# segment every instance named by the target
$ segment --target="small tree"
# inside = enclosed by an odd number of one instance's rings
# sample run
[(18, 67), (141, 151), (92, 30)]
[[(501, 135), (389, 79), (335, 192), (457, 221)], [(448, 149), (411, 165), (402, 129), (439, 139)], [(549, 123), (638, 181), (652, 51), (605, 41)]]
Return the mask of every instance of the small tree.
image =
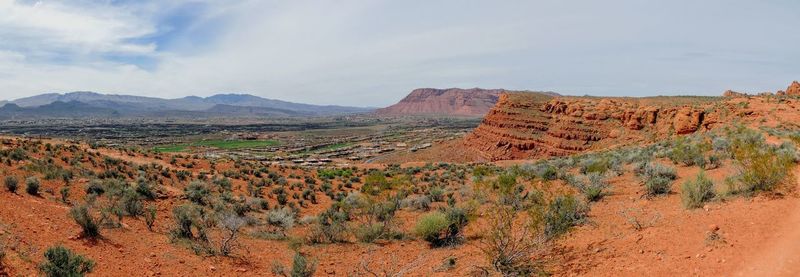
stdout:
[(228, 256), (233, 252), (233, 248), (237, 246), (238, 234), (240, 230), (245, 224), (245, 220), (241, 217), (234, 214), (230, 214), (223, 217), (220, 223), (224, 233), (222, 240), (220, 244), (220, 253), (224, 256)]
[(87, 273), (92, 272), (95, 264), (92, 260), (78, 254), (73, 253), (72, 251), (62, 246), (56, 246), (48, 249), (45, 253), (45, 261), (39, 265), (39, 269), (43, 272), (45, 276), (52, 277), (64, 277), (83, 276)]

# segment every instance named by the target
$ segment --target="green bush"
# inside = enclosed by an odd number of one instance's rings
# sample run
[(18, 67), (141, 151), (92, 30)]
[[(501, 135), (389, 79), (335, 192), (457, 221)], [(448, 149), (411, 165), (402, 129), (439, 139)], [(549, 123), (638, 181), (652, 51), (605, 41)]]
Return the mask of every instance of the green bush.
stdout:
[(16, 193), (16, 192), (18, 188), (18, 180), (13, 176), (6, 176), (4, 182), (6, 187), (9, 192)]
[(750, 193), (762, 191), (774, 191), (778, 186), (786, 184), (792, 180), (793, 174), (794, 158), (784, 152), (780, 152), (765, 142), (764, 137), (754, 131), (747, 129), (740, 129), (736, 133), (732, 134), (731, 149), (732, 156), (739, 171), (738, 177), (736, 175), (737, 182), (732, 183), (731, 190), (732, 193)]
[(105, 188), (101, 181), (96, 179), (92, 179), (89, 183), (86, 188), (86, 193), (88, 194), (92, 194), (101, 195), (105, 193)]
[(572, 227), (581, 224), (585, 221), (589, 209), (575, 197), (570, 195), (562, 195), (556, 197), (549, 205), (544, 215), (545, 229), (545, 235), (550, 238), (556, 237), (566, 232)]
[(310, 277), (315, 275), (316, 269), (316, 263), (307, 259), (302, 253), (296, 252), (293, 259), (291, 275), (289, 276), (296, 277)]
[(415, 234), (425, 240), (433, 244), (439, 243), (450, 224), (445, 214), (439, 211), (435, 211), (421, 216), (414, 229)]
[(594, 173), (603, 174), (610, 169), (611, 169), (612, 165), (610, 159), (603, 157), (605, 158), (589, 158), (584, 160), (581, 164), (580, 173), (585, 174)]
[(94, 261), (83, 256), (72, 252), (72, 251), (62, 246), (56, 246), (47, 249), (44, 255), (45, 261), (39, 265), (39, 268), (45, 276), (52, 277), (72, 277), (83, 276), (88, 273), (91, 273), (95, 265)]
[(210, 190), (207, 184), (201, 181), (192, 181), (186, 188), (184, 193), (187, 199), (197, 204), (202, 205), (206, 205), (207, 198), (210, 194)]
[(312, 243), (334, 243), (346, 241), (347, 232), (346, 223), (349, 218), (349, 214), (345, 211), (341, 210), (337, 207), (332, 207), (318, 215), (316, 224), (313, 224), (308, 236), (308, 240)]
[(464, 209), (452, 207), (442, 211), (431, 212), (422, 216), (418, 221), (414, 230), (417, 235), (425, 240), (435, 247), (455, 244), (460, 241), (463, 229), (468, 224), (468, 215)]
[(40, 186), (40, 182), (38, 178), (32, 176), (26, 179), (26, 192), (31, 195), (38, 195), (39, 193)]
[(672, 181), (668, 178), (657, 176), (646, 181), (645, 184), (646, 195), (652, 196), (664, 194), (668, 194), (671, 190)]
[(368, 224), (362, 224), (355, 228), (354, 234), (357, 240), (361, 242), (369, 243), (373, 242), (381, 237), (384, 233), (385, 228), (384, 223), (372, 223)]
[(715, 192), (713, 183), (705, 176), (704, 172), (700, 172), (695, 178), (694, 180), (687, 180), (682, 186), (681, 196), (682, 202), (685, 208), (690, 209), (702, 207), (705, 202), (715, 198)]
[(710, 146), (704, 143), (696, 143), (687, 137), (680, 137), (674, 142), (673, 146), (668, 155), (671, 161), (676, 164), (682, 164), (686, 166), (698, 165), (702, 166), (704, 162), (703, 154)]
[(568, 178), (568, 183), (577, 189), (586, 197), (587, 201), (593, 202), (602, 199), (606, 194), (606, 189), (608, 188), (608, 184), (603, 176), (596, 172), (592, 172), (586, 175), (573, 176), (572, 178)]
[(99, 237), (100, 233), (99, 220), (92, 216), (87, 205), (79, 205), (71, 208), (69, 212), (70, 215), (73, 219), (82, 229), (82, 235), (86, 237), (93, 238)]
[(187, 238), (189, 239), (194, 238), (192, 227), (195, 223), (194, 223), (196, 215), (196, 210), (193, 205), (187, 204), (174, 207), (173, 210), (173, 218), (176, 225), (175, 229), (171, 231), (172, 236), (176, 238)]

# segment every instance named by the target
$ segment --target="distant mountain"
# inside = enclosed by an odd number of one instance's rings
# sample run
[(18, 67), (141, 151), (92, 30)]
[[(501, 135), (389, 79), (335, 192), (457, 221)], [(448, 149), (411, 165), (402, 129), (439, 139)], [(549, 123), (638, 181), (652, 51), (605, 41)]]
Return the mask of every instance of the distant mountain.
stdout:
[(95, 107), (88, 104), (76, 101), (65, 102), (57, 101), (48, 104), (36, 107), (21, 107), (13, 103), (6, 104), (0, 108), (0, 119), (29, 119), (52, 118), (76, 118), (99, 117), (109, 118), (110, 117), (119, 117), (120, 113), (112, 109)]
[(447, 89), (419, 88), (414, 90), (407, 96), (399, 102), (391, 106), (376, 110), (376, 113), (380, 115), (391, 115), (395, 116), (404, 115), (432, 115), (455, 116), (482, 116), (494, 106), (498, 99), (500, 94), (506, 91), (502, 89), (482, 89), (478, 88), (468, 89), (451, 88)]
[[(0, 107), (7, 104), (14, 104), (7, 109), (0, 109), (0, 117), (7, 118), (8, 116), (19, 117), (29, 116), (33, 118), (46, 117), (69, 117), (90, 116), (96, 114), (107, 115), (110, 110), (113, 116), (124, 117), (275, 117), (308, 116), (321, 116), (360, 113), (368, 112), (373, 109), (354, 107), (310, 105), (270, 99), (244, 94), (220, 94), (204, 98), (195, 96), (173, 99), (166, 99), (126, 95), (101, 94), (93, 92), (72, 92), (64, 94), (50, 93), (9, 101), (0, 101)], [(50, 106), (57, 103), (70, 103), (75, 110), (54, 112), (42, 110), (45, 107), (55, 108)]]

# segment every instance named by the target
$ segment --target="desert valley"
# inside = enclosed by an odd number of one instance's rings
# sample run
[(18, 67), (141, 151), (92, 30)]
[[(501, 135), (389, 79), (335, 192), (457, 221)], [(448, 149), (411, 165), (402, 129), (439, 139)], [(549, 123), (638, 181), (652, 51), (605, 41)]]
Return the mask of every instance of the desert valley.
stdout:
[[(337, 276), (409, 276), (646, 275), (793, 276), (800, 268), (797, 225), (800, 221), (797, 164), (800, 159), (800, 84), (795, 82), (784, 91), (751, 95), (729, 91), (719, 97), (672, 96), (646, 97), (578, 97), (549, 92), (466, 89), (419, 89), (392, 107), (366, 111), (337, 106), (330, 114), (287, 116), (298, 111), (287, 108), (280, 117), (209, 112), (205, 107), (203, 118), (182, 116), (191, 110), (148, 111), (173, 117), (126, 114), (110, 107), (135, 107), (140, 99), (82, 93), (96, 98), (64, 100), (69, 94), (34, 103), (19, 101), (4, 105), (0, 164), (3, 185), (0, 200), (0, 275), (31, 276), (69, 264), (74, 271), (104, 276), (230, 276), (234, 275)], [(245, 101), (251, 108), (247, 111), (272, 109)], [(77, 107), (50, 114), (65, 105)]]
[(435, 0), (431, 1), (348, 0), (324, 1), (224, 0), (0, 0), (0, 277), (164, 276), (389, 277), (443, 276), (506, 277), (561, 276), (800, 276), (800, 66), (799, 1), (672, 0), (550, 1)]

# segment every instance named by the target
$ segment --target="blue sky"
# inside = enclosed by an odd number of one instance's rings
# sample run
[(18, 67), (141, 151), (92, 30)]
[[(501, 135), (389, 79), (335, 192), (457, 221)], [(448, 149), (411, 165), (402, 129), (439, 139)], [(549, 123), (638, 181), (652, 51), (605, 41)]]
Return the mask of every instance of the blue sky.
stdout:
[(306, 103), (375, 106), (390, 105), (416, 87), (471, 87), (546, 90), (575, 95), (637, 96), (686, 94), (717, 95), (728, 89), (750, 92), (773, 91), (784, 88), (793, 80), (800, 79), (800, 31), (800, 17), (796, 17), (800, 2), (791, 0), (743, 1), (739, 0), (675, 1), (616, 0), (604, 1), (525, 1), (419, 0), (397, 1), (365, 0), (358, 1), (182, 0), (97, 0), (26, 1), (0, 0), (0, 99), (13, 99), (42, 93), (88, 90), (106, 93), (169, 97), (235, 92)]

